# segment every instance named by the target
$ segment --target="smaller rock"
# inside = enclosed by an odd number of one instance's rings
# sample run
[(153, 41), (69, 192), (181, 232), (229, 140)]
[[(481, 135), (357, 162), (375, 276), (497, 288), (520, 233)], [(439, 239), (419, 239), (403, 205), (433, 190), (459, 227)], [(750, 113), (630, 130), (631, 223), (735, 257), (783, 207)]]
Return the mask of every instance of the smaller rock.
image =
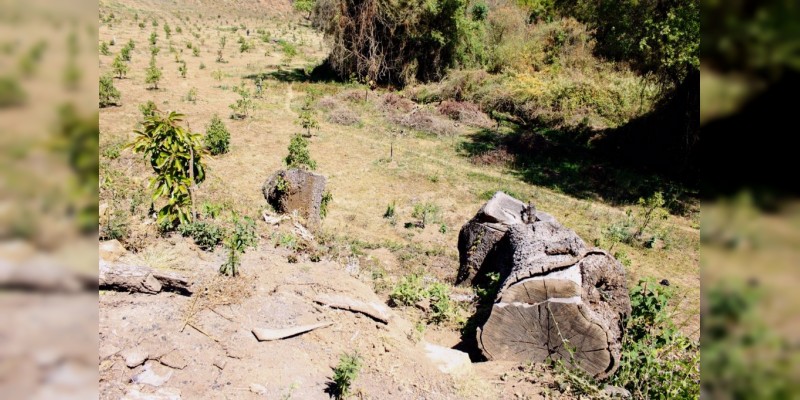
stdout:
[(176, 369), (184, 369), (188, 364), (186, 360), (180, 353), (176, 351), (172, 351), (161, 357), (160, 357), (159, 361), (164, 365)]
[(255, 383), (254, 383), (250, 385), (250, 391), (253, 393), (260, 395), (266, 395), (267, 393), (267, 388), (262, 385)]
[(134, 368), (144, 363), (148, 359), (149, 355), (147, 351), (141, 348), (137, 347), (137, 348), (128, 349), (119, 354), (124, 358), (127, 368)]
[(627, 399), (631, 398), (631, 393), (627, 389), (611, 385), (607, 385), (603, 390), (605, 394), (612, 398), (623, 398)]
[(426, 298), (425, 298), (414, 304), (419, 309), (424, 312), (428, 312), (430, 309), (430, 300)]
[(156, 387), (160, 386), (167, 382), (171, 377), (174, 371), (157, 363), (150, 362), (146, 364), (143, 371), (131, 378), (131, 383), (145, 384)]
[(98, 352), (100, 360), (104, 360), (118, 353), (119, 353), (120, 349), (113, 345), (107, 344), (103, 344), (105, 345), (101, 345)]
[(114, 239), (115, 240), (103, 241), (99, 243), (99, 252), (100, 258), (104, 260), (109, 262), (113, 262), (118, 260), (128, 252), (124, 247), (119, 241)]
[(131, 388), (121, 400), (181, 400), (181, 392), (179, 389), (171, 388), (159, 388), (156, 392), (151, 394), (147, 393), (142, 393), (138, 388)]
[(425, 343), (426, 356), (434, 363), (439, 370), (445, 373), (457, 375), (465, 373), (471, 370), (471, 361), (467, 353), (460, 351), (436, 345), (429, 343)]

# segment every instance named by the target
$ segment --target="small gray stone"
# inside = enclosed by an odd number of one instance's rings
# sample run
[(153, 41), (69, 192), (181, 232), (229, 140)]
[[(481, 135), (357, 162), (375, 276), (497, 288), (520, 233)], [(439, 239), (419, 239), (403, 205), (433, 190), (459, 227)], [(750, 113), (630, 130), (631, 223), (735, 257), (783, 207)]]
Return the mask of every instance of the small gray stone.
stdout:
[(253, 393), (260, 395), (266, 395), (267, 391), (266, 387), (262, 385), (255, 383), (254, 383), (250, 385), (250, 391)]
[(147, 351), (139, 347), (125, 350), (120, 354), (125, 361), (126, 365), (130, 368), (134, 368), (144, 363), (148, 359), (149, 355)]
[(131, 378), (131, 382), (141, 384), (146, 384), (151, 386), (158, 387), (167, 382), (171, 377), (174, 371), (157, 363), (149, 362), (140, 373)]

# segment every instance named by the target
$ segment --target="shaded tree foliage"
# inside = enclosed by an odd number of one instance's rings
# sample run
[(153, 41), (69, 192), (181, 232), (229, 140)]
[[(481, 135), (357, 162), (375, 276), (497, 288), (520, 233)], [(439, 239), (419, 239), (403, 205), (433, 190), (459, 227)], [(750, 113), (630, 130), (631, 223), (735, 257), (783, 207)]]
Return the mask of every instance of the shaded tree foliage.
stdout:
[(423, 81), (437, 80), (443, 77), (446, 69), (461, 64), (468, 64), (480, 55), (480, 49), (472, 39), (476, 23), (467, 17), (466, 0), (318, 0), (314, 12), (314, 22), (324, 33), (332, 48), (328, 61), (333, 70), (343, 78), (356, 78), (360, 80), (387, 83), (407, 84), (416, 80)]

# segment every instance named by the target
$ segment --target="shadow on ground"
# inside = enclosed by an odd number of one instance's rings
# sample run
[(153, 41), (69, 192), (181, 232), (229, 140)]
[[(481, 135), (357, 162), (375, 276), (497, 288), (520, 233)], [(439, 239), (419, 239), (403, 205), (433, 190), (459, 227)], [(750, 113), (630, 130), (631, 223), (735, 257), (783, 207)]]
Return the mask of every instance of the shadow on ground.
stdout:
[(672, 214), (686, 215), (697, 207), (698, 190), (694, 185), (659, 173), (640, 166), (625, 165), (612, 159), (605, 153), (593, 148), (592, 143), (596, 133), (587, 128), (564, 130), (526, 127), (512, 124), (508, 124), (497, 128), (483, 129), (469, 136), (460, 145), (460, 153), (479, 164), (507, 164), (512, 172), (527, 183), (545, 187), (577, 198), (597, 200), (617, 206), (635, 205), (639, 198), (645, 198), (658, 191), (662, 192)]

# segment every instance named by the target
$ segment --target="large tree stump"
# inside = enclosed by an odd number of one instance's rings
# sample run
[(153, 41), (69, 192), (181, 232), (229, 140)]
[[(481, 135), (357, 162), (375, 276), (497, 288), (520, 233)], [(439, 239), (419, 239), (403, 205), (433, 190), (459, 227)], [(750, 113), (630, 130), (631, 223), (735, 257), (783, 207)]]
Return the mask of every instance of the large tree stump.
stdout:
[(601, 378), (613, 374), (619, 366), (623, 321), (631, 311), (624, 270), (621, 264), (601, 249), (589, 249), (576, 233), (559, 224), (553, 217), (502, 193), (498, 192), (462, 229), (459, 242), (461, 260), (458, 283), (481, 284), (489, 272), (500, 273), (501, 284), (487, 320), (478, 332), (478, 345), (488, 359), (542, 362), (548, 359), (562, 359), (569, 364), (573, 362), (592, 375)]
[(300, 169), (279, 170), (267, 179), (262, 188), (263, 195), (269, 204), (279, 213), (291, 213), (295, 211), (304, 218), (307, 226), (313, 229), (318, 228), (321, 222), (320, 213), (321, 204), (327, 180), (324, 176)]

